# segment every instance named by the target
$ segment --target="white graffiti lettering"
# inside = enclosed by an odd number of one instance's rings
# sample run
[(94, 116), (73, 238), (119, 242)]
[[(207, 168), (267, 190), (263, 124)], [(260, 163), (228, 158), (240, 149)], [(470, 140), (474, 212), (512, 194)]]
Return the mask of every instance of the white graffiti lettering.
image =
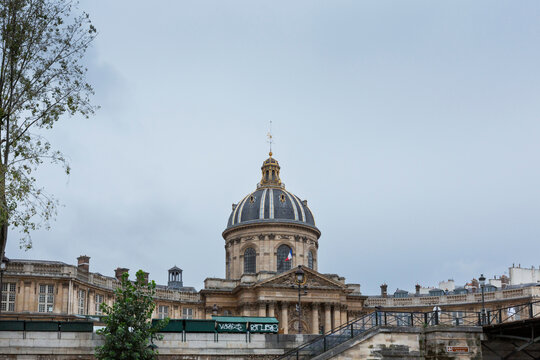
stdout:
[(278, 325), (276, 324), (250, 324), (250, 332), (270, 332), (277, 333), (278, 331)]
[(236, 331), (242, 332), (245, 331), (242, 325), (243, 324), (235, 323), (220, 323), (219, 322), (218, 327), (219, 330)]

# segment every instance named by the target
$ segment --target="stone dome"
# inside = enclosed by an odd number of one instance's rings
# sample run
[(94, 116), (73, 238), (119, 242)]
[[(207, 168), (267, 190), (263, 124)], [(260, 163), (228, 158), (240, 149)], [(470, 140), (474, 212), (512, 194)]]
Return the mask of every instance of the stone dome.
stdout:
[(226, 230), (243, 225), (262, 223), (295, 223), (314, 228), (318, 231), (316, 227), (313, 215), (307, 204), (306, 200), (300, 200), (300, 198), (286, 190), (284, 185), (281, 181), (279, 175), (280, 167), (278, 162), (272, 156), (270, 152), (270, 157), (264, 161), (261, 168), (262, 172), (262, 181), (257, 185), (257, 189), (244, 197), (241, 201), (233, 205), (232, 211), (229, 218)]

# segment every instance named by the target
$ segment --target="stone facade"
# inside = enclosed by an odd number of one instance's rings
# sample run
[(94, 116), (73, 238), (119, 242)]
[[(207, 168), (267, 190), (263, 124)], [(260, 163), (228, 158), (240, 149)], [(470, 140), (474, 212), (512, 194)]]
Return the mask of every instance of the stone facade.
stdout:
[(380, 328), (339, 345), (331, 350), (313, 358), (313, 360), (319, 360), (336, 359), (341, 360), (364, 359), (376, 359), (425, 360), (446, 359), (477, 360), (482, 359), (481, 341), (483, 337), (481, 328), (467, 327), (446, 328), (442, 326), (428, 329), (416, 328)]
[[(75, 266), (52, 261), (11, 260), (3, 277), (3, 293), (5, 300), (11, 299), (3, 302), (1, 318), (6, 319), (14, 318), (21, 319), (72, 319), (82, 316), (89, 316), (102, 315), (98, 307), (101, 302), (112, 304), (114, 297), (114, 290), (119, 286), (120, 282), (117, 278), (104, 276), (100, 274), (89, 272), (89, 256), (84, 265)], [(195, 291), (185, 291), (159, 286), (156, 290), (156, 306), (154, 317), (160, 317), (159, 309), (167, 308), (167, 316), (173, 318), (180, 318), (187, 314), (194, 318), (199, 318), (204, 313), (199, 294)], [(121, 276), (122, 272), (117, 271), (117, 275)]]
[(363, 302), (367, 298), (360, 293), (355, 286), (350, 287), (344, 283), (344, 279), (336, 276), (323, 275), (311, 269), (303, 268), (305, 275), (305, 284), (301, 286), (302, 318), (299, 318), (297, 309), (298, 299), (298, 286), (295, 281), (295, 269), (265, 279), (256, 277), (248, 278), (244, 276), (241, 280), (209, 279), (205, 282), (205, 288), (200, 292), (202, 301), (207, 304), (213, 304), (217, 306), (207, 306), (207, 318), (211, 318), (212, 312), (221, 315), (235, 314), (245, 316), (267, 316), (276, 317), (280, 323), (280, 332), (286, 334), (299, 332), (299, 324), (301, 320), (303, 333), (317, 334), (331, 330), (357, 317), (363, 313)]
[[(213, 334), (186, 334), (185, 338), (179, 333), (164, 333), (162, 340), (155, 341), (159, 352), (158, 359), (166, 360), (179, 359), (197, 359), (201, 360), (210, 359), (272, 359), (282, 354), (288, 349), (294, 348), (309, 340), (310, 336), (274, 335), (252, 334), (249, 338), (244, 334), (222, 334), (216, 339)], [(82, 359), (86, 360), (95, 359), (93, 355), (96, 347), (103, 344), (103, 338), (95, 333), (47, 332), (0, 332), (0, 360), (15, 359), (27, 360), (34, 359), (46, 360)]]
[(256, 269), (255, 273), (265, 272), (271, 274), (277, 274), (277, 250), (280, 245), (288, 245), (292, 250), (291, 268), (301, 265), (308, 268), (308, 253), (311, 252), (313, 257), (313, 269), (317, 271), (318, 263), (318, 237), (321, 234), (311, 228), (302, 226), (295, 224), (260, 224), (256, 226), (241, 226), (234, 229), (225, 231), (223, 234), (225, 241), (225, 247), (226, 279), (240, 279), (244, 273), (244, 254), (247, 248), (253, 248), (256, 253)]
[[(372, 309), (379, 307), (389, 311), (419, 312), (432, 311), (435, 306), (439, 307), (443, 311), (456, 311), (479, 312), (482, 308), (482, 295), (479, 291), (475, 293), (459, 294), (452, 294), (436, 296), (413, 296), (401, 298), (378, 296), (368, 297), (365, 302), (366, 309)], [(536, 301), (540, 299), (540, 288), (534, 284), (526, 284), (518, 288), (500, 289), (484, 294), (485, 307), (487, 311), (495, 311), (499, 309), (527, 303), (532, 301)], [(508, 316), (506, 312), (502, 316)]]

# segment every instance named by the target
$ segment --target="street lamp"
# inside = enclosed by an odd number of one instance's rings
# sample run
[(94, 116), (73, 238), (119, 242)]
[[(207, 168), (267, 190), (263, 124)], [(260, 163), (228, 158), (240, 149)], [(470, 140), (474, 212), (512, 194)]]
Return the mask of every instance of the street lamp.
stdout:
[(486, 323), (486, 313), (484, 295), (485, 285), (485, 281), (486, 279), (482, 273), (479, 278), (479, 281), (481, 289), (481, 298), (482, 302), (481, 317), (481, 321), (482, 325), (485, 325)]
[[(295, 281), (298, 287), (298, 306), (297, 304), (298, 310), (298, 324), (299, 334), (303, 333), (302, 332), (302, 324), (301, 319), (302, 315), (301, 302), (301, 295), (302, 297), (301, 289), (302, 285), (304, 285), (306, 281), (305, 273), (302, 269), (302, 265), (299, 265), (298, 268), (295, 273)], [(307, 290), (305, 290), (303, 295), (307, 294)]]
[[(4, 262), (3, 259), (0, 258), (0, 315), (2, 310), (1, 305), (1, 303), (3, 299), (3, 275), (7, 267), (7, 262)], [(6, 302), (6, 307), (8, 306), (8, 302)]]

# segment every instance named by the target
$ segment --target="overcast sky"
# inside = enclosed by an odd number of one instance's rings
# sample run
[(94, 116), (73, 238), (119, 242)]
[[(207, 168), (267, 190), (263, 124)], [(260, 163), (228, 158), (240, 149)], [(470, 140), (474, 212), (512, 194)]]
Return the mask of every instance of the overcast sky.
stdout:
[(425, 287), (453, 277), (459, 285), (481, 274), (501, 275), (513, 264), (540, 266), (540, 2), (536, 1), (237, 1), (81, 1), (81, 7), (90, 14), (99, 34), (87, 56), (88, 76), (96, 91), (95, 103), (102, 107), (92, 119), (66, 118), (47, 134), (54, 146), (69, 155), (73, 173), (67, 178), (60, 167), (45, 166), (40, 173), (41, 184), (63, 203), (52, 229), (33, 233), (34, 249), (19, 250), (17, 232), (11, 232), (6, 254), (10, 258), (48, 259), (75, 264), (77, 255), (91, 255), (91, 270), (111, 276), (116, 266), (146, 270), (160, 285), (167, 282), (167, 269), (176, 264), (184, 270), (184, 285), (202, 288), (205, 277), (225, 277), (223, 232), (233, 204), (255, 189), (268, 149), (265, 135), (272, 120), (275, 141), (274, 156), (281, 164), (281, 177), (288, 190), (307, 200), (322, 234), (319, 243), (319, 272), (344, 275), (348, 282), (360, 283), (364, 294), (378, 294), (380, 283), (387, 282), (392, 293), (397, 287), (413, 291), (416, 281)]

